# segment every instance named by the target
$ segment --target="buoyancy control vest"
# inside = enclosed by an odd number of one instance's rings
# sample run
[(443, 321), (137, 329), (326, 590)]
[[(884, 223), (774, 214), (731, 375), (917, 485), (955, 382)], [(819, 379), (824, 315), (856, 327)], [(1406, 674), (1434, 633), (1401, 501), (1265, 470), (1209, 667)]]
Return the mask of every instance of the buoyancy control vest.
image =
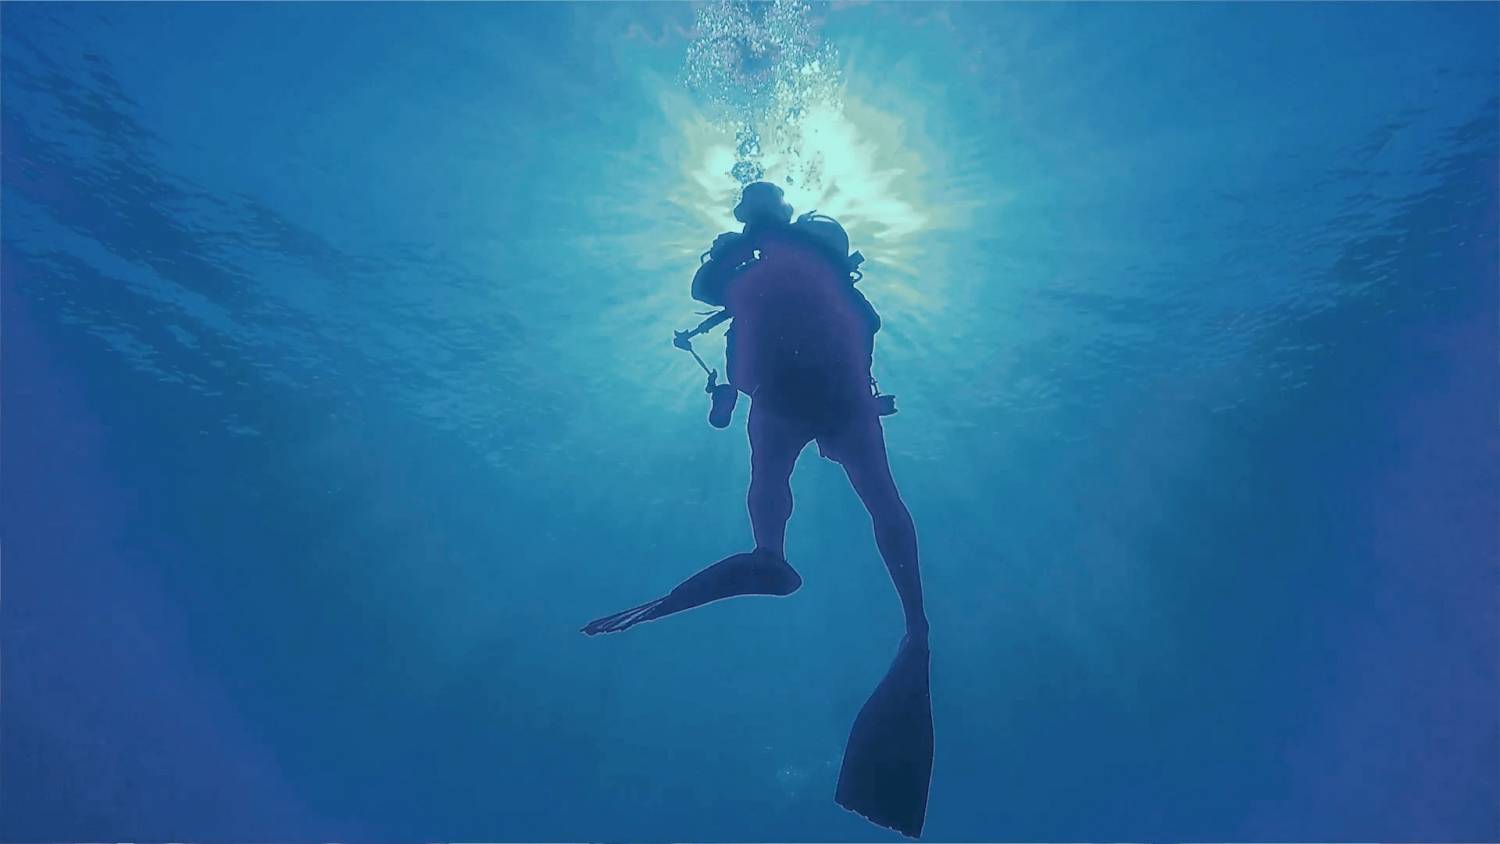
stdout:
[(732, 278), (759, 257), (758, 234), (788, 231), (813, 246), (848, 277), (850, 291), (870, 320), (872, 332), (879, 332), (880, 318), (868, 301), (854, 286), (862, 279), (861, 266), (866, 258), (858, 251), (850, 252), (848, 235), (841, 225), (831, 217), (813, 211), (800, 215), (794, 223), (747, 227), (742, 233), (726, 232), (716, 238), (711, 248), (700, 256), (700, 266), (692, 282), (691, 294), (695, 300), (717, 307), (725, 307), (725, 288)]
[[(881, 319), (869, 301), (855, 286), (862, 278), (860, 267), (866, 259), (858, 251), (850, 252), (848, 234), (834, 218), (813, 211), (801, 215), (792, 223), (749, 226), (742, 232), (725, 232), (716, 238), (711, 248), (700, 256), (700, 266), (692, 282), (693, 299), (724, 309), (710, 315), (694, 330), (676, 333), (673, 344), (692, 353), (690, 339), (734, 317), (725, 295), (731, 281), (760, 260), (762, 242), (773, 244), (791, 234), (793, 241), (812, 247), (815, 253), (828, 261), (830, 269), (847, 279), (846, 290), (851, 303), (861, 315), (869, 331), (869, 343), (881, 327)], [(894, 397), (880, 393), (871, 376), (871, 390), (882, 407), (881, 416), (895, 412)], [(717, 376), (694, 352), (694, 357), (709, 375), (710, 391)], [(731, 328), (730, 347), (736, 345)]]

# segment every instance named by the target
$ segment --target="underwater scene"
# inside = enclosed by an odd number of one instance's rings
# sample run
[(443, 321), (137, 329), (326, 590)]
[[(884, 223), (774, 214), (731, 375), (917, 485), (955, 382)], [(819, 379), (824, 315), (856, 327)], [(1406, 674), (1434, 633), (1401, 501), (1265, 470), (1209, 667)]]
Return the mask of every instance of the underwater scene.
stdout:
[(1500, 3), (837, 2), (712, 0), (692, 3), (0, 3), (0, 840), (269, 842), (1500, 841)]

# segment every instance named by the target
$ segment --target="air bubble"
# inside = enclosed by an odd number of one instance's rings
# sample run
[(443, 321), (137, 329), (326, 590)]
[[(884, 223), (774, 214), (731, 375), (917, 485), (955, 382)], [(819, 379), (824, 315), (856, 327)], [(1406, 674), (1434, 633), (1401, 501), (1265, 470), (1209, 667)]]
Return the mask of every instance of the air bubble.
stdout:
[[(806, 0), (775, 0), (769, 3), (740, 0), (721, 0), (700, 6), (696, 18), (696, 36), (688, 47), (683, 77), (686, 86), (708, 106), (713, 121), (735, 136), (736, 163), (729, 174), (742, 185), (764, 176), (762, 160), (767, 149), (773, 150), (804, 184), (817, 184), (819, 177), (813, 162), (803, 162), (802, 122), (813, 106), (839, 107), (841, 79), (837, 50), (822, 40)], [(765, 137), (755, 130), (756, 126), (766, 127)]]

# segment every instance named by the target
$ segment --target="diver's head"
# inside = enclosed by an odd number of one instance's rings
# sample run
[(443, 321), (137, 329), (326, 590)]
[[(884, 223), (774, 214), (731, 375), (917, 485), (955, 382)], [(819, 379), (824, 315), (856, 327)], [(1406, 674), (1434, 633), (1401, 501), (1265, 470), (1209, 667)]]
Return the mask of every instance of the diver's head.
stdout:
[(781, 188), (769, 182), (756, 182), (746, 186), (743, 190), (741, 199), (732, 212), (735, 219), (748, 225), (767, 223), (787, 223), (791, 221), (793, 209), (784, 199), (784, 193)]

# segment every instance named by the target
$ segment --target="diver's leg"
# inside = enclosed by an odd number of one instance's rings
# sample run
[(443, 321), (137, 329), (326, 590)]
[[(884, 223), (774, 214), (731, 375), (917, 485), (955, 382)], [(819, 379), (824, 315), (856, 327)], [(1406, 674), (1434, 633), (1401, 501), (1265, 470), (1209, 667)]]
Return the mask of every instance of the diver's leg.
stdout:
[(777, 414), (762, 404), (752, 403), (748, 427), (751, 452), (751, 478), (747, 498), (747, 504), (757, 550), (767, 551), (784, 560), (785, 533), (793, 508), (790, 478), (797, 458), (810, 439), (791, 421)]
[(782, 551), (785, 528), (791, 509), (789, 479), (795, 459), (808, 438), (797, 439), (794, 427), (784, 420), (767, 414), (763, 408), (757, 414), (753, 404), (749, 425), (752, 448), (752, 475), (750, 509), (757, 547), (753, 552), (733, 555), (702, 570), (659, 599), (596, 620), (585, 626), (583, 632), (590, 635), (620, 631), (725, 598), (746, 595), (788, 596), (801, 586), (801, 577), (785, 560)]
[(878, 824), (912, 837), (920, 836), (925, 820), (933, 760), (934, 741), (930, 697), (928, 632), (918, 568), (915, 528), (890, 473), (882, 430), (877, 417), (857, 421), (833, 444), (854, 488), (871, 515), (878, 547), (903, 604), (907, 630), (888, 672), (857, 715), (847, 743), (836, 788), (836, 803)]
[(900, 496), (890, 470), (882, 429), (877, 417), (856, 422), (840, 439), (837, 455), (854, 489), (870, 514), (877, 545), (902, 604), (908, 635), (925, 641), (928, 629), (919, 570), (917, 541), (914, 523)]

